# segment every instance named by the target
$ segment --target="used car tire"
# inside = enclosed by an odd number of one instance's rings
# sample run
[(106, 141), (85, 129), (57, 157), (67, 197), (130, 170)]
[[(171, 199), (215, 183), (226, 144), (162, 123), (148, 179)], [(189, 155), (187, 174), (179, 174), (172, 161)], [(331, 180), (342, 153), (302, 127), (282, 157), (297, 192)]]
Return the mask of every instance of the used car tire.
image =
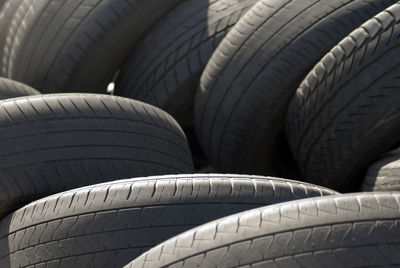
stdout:
[(0, 101), (0, 217), (17, 208), (41, 197), (78, 187), (113, 180), (142, 176), (183, 173), (193, 173), (194, 169), (189, 148), (183, 132), (174, 119), (164, 112), (152, 106), (132, 100), (104, 95), (84, 94), (57, 94), (53, 95), (30, 96)]
[[(106, 92), (107, 85), (111, 82), (122, 61), (147, 30), (170, 9), (182, 0), (84, 0), (80, 1), (72, 0), (61, 1), (57, 0), (23, 0), (18, 9), (17, 15), (12, 17), (12, 24), (17, 26), (10, 29), (7, 37), (11, 40), (4, 45), (3, 60), (4, 67), (3, 76), (23, 82), (36, 88), (44, 93), (81, 91), (86, 92)], [(2, 12), (8, 12), (6, 7)]]
[(35, 89), (19, 82), (0, 77), (0, 100), (25, 96), (38, 95), (42, 94), (41, 93)]
[[(28, 5), (22, 0), (11, 0), (3, 2), (3, 7), (0, 7), (0, 77), (4, 75), (6, 63), (3, 57), (4, 50), (7, 43), (9, 44), (11, 40), (15, 37), (15, 28), (19, 26), (12, 23), (12, 18), (15, 16), (21, 16), (22, 14), (18, 12), (18, 8), (22, 5)], [(10, 32), (14, 33), (9, 35), (9, 31)]]
[(363, 177), (368, 166), (381, 155), (394, 148), (400, 143), (400, 85), (397, 75), (400, 71), (400, 4), (396, 3), (392, 6), (367, 22), (353, 32), (336, 46), (318, 63), (301, 84), (290, 105), (287, 117), (286, 132), (294, 156), (297, 160), (299, 167), (309, 181), (342, 191), (353, 191), (361, 186)]
[(400, 147), (382, 156), (379, 160), (374, 163), (369, 167), (363, 183), (362, 190), (365, 191), (400, 191)]
[(138, 256), (146, 250), (171, 237), (206, 222), (249, 209), (266, 205), (297, 199), (335, 194), (335, 192), (322, 187), (280, 179), (250, 176), (224, 175), (195, 175), (168, 176), (133, 179), (91, 186), (59, 194), (31, 203), (9, 216), (0, 223), (0, 267), (121, 267), (129, 263), (134, 256)]
[[(361, 0), (261, 0), (248, 11), (223, 40), (211, 58), (201, 78), (200, 87), (196, 95), (194, 115), (197, 133), (203, 148), (215, 166), (224, 172), (270, 174), (275, 170), (274, 163), (277, 154), (283, 152), (278, 139), (284, 139), (283, 128), (285, 115), (288, 103), (304, 77), (326, 53), (349, 33), (371, 17), (397, 1)], [(291, 154), (288, 149), (285, 154)]]
[(142, 255), (125, 268), (190, 267), (311, 267), (315, 268), (330, 267), (396, 267), (400, 265), (400, 259), (398, 255), (400, 244), (400, 229), (398, 225), (400, 217), (399, 203), (400, 199), (400, 193), (393, 193), (359, 194), (343, 195), (308, 199), (274, 205), (256, 209), (224, 218), (193, 229), (175, 237), (161, 244)]
[(139, 44), (122, 66), (116, 83), (115, 94), (136, 99), (152, 104), (163, 109), (169, 113), (182, 124), (187, 125), (192, 124), (194, 96), (199, 84), (200, 76), (210, 57), (222, 39), (231, 28), (249, 8), (255, 4), (257, 0), (186, 0), (181, 3), (164, 18), (158, 22), (155, 26)]
[(4, 5), (7, 0), (0, 0), (0, 9), (1, 9), (3, 5)]

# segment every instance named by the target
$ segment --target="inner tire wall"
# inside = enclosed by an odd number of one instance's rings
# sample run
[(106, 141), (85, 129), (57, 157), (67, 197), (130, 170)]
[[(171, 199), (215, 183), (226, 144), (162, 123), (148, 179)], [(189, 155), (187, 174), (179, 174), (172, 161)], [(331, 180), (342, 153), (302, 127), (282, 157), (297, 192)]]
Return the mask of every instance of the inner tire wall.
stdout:
[(362, 187), (362, 191), (400, 191), (400, 148), (399, 148), (384, 155), (378, 160), (373, 163), (368, 169), (365, 176)]

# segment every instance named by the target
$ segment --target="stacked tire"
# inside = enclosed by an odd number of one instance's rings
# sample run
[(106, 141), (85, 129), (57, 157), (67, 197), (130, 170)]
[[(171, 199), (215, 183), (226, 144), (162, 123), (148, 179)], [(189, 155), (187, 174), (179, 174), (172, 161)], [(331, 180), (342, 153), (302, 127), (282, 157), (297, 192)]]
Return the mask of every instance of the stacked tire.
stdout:
[(10, 215), (2, 221), (0, 239), (0, 264), (4, 267), (54, 266), (59, 267), (122, 267), (145, 251), (169, 238), (204, 223), (239, 212), (254, 208), (297, 199), (335, 194), (335, 192), (321, 187), (279, 179), (247, 176), (201, 175), (189, 175), (185, 176), (170, 176), (133, 179), (101, 184), (61, 193), (32, 203)]
[(158, 0), (142, 1), (137, 0), (119, 1), (100, 0), (68, 1), (45, 0), (35, 1), (25, 0), (9, 1), (2, 10), (5, 21), (0, 20), (0, 24), (6, 23), (10, 26), (1, 38), (5, 41), (2, 50), (2, 75), (31, 85), (45, 93), (81, 91), (86, 92), (105, 92), (107, 85), (112, 79), (124, 57), (146, 31), (166, 12), (178, 4), (181, 0), (162, 1)]
[(285, 203), (253, 210), (221, 219), (191, 230), (173, 238), (163, 243), (144, 254), (125, 267), (129, 268), (160, 267), (330, 267), (334, 266), (341, 267), (395, 267), (399, 265), (397, 254), (399, 247), (399, 229), (395, 227), (399, 218), (399, 207), (386, 207), (387, 203), (398, 203), (400, 193), (384, 194), (364, 194), (335, 196)]
[(367, 191), (400, 191), (400, 149), (396, 149), (384, 155), (369, 167), (367, 173), (363, 182), (362, 190)]
[(181, 173), (190, 173), (194, 172), (189, 149), (182, 131), (173, 119), (164, 112), (156, 108), (133, 100), (101, 95), (79, 94), (58, 94), (54, 95), (43, 95), (5, 100), (0, 103), (1, 147), (1, 200), (0, 211), (2, 216), (6, 213), (37, 198), (73, 188), (106, 181), (140, 176)]
[(114, 0), (0, 0), (0, 267), (378, 267), (400, 267), (399, 250), (400, 190), (400, 78), (400, 2), (395, 0)]
[(290, 100), (304, 77), (323, 56), (349, 33), (373, 16), (396, 1), (289, 1), (275, 1), (265, 0), (257, 3), (234, 27), (215, 52), (203, 74), (196, 98), (195, 113), (195, 120), (198, 136), (204, 149), (217, 167), (224, 171), (249, 172), (257, 172), (263, 174), (276, 174), (280, 168), (280, 157), (291, 159), (289, 150), (285, 150), (284, 128), (285, 114)]
[(318, 181), (320, 185), (336, 185), (336, 189), (344, 191), (354, 190), (359, 186), (368, 165), (382, 154), (395, 148), (400, 142), (400, 94), (397, 76), (400, 61), (395, 60), (399, 50), (399, 41), (397, 37), (400, 32), (400, 26), (398, 22), (400, 17), (400, 4), (395, 4), (364, 24), (353, 32), (330, 51), (314, 68), (300, 86), (289, 108), (286, 127), (292, 150), (304, 174), (308, 177), (309, 181)]

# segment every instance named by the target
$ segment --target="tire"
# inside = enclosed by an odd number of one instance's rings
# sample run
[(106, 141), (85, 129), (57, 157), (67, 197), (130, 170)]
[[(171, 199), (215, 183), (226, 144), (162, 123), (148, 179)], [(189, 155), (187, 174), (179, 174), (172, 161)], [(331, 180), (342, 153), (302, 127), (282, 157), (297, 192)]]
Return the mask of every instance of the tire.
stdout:
[(399, 203), (400, 193), (381, 193), (379, 194), (356, 194), (317, 198), (286, 203), (256, 209), (215, 221), (191, 230), (175, 237), (161, 244), (142, 255), (125, 268), (164, 267), (311, 267), (398, 267), (400, 263), (398, 252), (400, 245), (400, 230), (397, 226), (400, 218)]
[(400, 147), (398, 149), (386, 154), (383, 156), (369, 167), (365, 178), (363, 183), (362, 190), (365, 191), (400, 191)]
[(257, 0), (202, 0), (186, 0), (174, 9), (151, 30), (121, 67), (119, 77), (116, 83), (116, 94), (140, 100), (154, 105), (167, 111), (182, 124), (187, 125), (192, 124), (194, 95), (198, 87), (201, 73), (206, 65), (213, 52), (222, 39), (230, 29), (248, 9), (255, 4)]
[(300, 168), (309, 181), (345, 192), (353, 190), (360, 187), (367, 168), (374, 160), (400, 143), (400, 91), (397, 75), (400, 70), (400, 22), (400, 4), (395, 4), (372, 19), (353, 32), (329, 52), (315, 67), (300, 86), (290, 106), (287, 118), (287, 135), (294, 155), (298, 162)]
[(6, 1), (7, 0), (0, 0), (0, 10), (4, 4)]
[(143, 176), (194, 172), (191, 156), (184, 134), (173, 118), (155, 107), (132, 100), (103, 95), (81, 94), (62, 94), (35, 96), (0, 101), (0, 186), (0, 216), (4, 218), (5, 214), (41, 197), (78, 187), (108, 181)]
[(283, 124), (288, 103), (304, 77), (327, 52), (350, 32), (377, 13), (396, 1), (366, 0), (284, 0), (261, 0), (243, 16), (222, 42), (210, 60), (201, 78), (200, 89), (197, 93), (195, 104), (195, 123), (202, 146), (215, 166), (224, 172), (270, 174), (276, 169), (274, 165), (275, 156), (282, 152), (278, 139), (284, 139)]
[(32, 203), (4, 219), (0, 225), (0, 267), (121, 267), (131, 261), (133, 256), (138, 256), (146, 250), (175, 235), (206, 222), (252, 208), (302, 198), (335, 194), (335, 192), (316, 186), (279, 179), (250, 176), (222, 175), (196, 175), (155, 177), (127, 180), (87, 187), (55, 195)]
[[(3, 60), (5, 60), (3, 56), (4, 51), (5, 47), (10, 45), (11, 39), (15, 38), (15, 28), (20, 26), (12, 23), (12, 19), (14, 16), (19, 17), (22, 15), (20, 12), (18, 12), (20, 6), (24, 6), (28, 5), (22, 1), (24, 0), (11, 0), (2, 2), (4, 7), (0, 7), (0, 78), (6, 71), (5, 67), (7, 63)], [(1, 2), (0, 5), (1, 6)]]
[(0, 100), (25, 96), (38, 95), (42, 94), (41, 93), (34, 89), (24, 84), (15, 81), (0, 77)]
[[(106, 92), (107, 85), (111, 82), (122, 61), (147, 30), (165, 13), (176, 5), (181, 0), (146, 0), (84, 0), (80, 1), (70, 0), (63, 1), (53, 0), (24, 0), (20, 6), (18, 12), (21, 16), (13, 16), (11, 24), (19, 26), (9, 30), (8, 36), (10, 40), (3, 49), (4, 76), (23, 82), (36, 88), (44, 93), (80, 91), (91, 92)], [(9, 12), (5, 8), (3, 12)]]

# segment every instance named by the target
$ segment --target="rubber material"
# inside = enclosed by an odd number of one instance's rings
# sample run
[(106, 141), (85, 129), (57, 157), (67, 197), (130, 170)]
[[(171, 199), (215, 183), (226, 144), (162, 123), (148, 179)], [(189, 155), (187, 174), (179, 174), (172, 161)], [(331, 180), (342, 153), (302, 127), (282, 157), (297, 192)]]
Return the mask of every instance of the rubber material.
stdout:
[(25, 96), (38, 95), (42, 94), (35, 89), (34, 89), (24, 84), (20, 83), (19, 82), (0, 77), (0, 100)]
[(210, 57), (224, 36), (248, 9), (255, 4), (257, 0), (186, 0), (181, 3), (164, 18), (156, 24), (128, 58), (120, 69), (120, 73), (116, 83), (116, 94), (144, 101), (161, 108), (168, 112), (182, 124), (188, 125), (192, 123), (194, 96), (199, 84), (200, 76)]
[(238, 173), (253, 173), (269, 174), (275, 169), (274, 162), (278, 153), (283, 153), (278, 141), (283, 135), (284, 118), (289, 101), (304, 77), (327, 52), (350, 32), (377, 13), (397, 1), (366, 0), (261, 0), (249, 11), (242, 18), (229, 33), (213, 55), (202, 76), (200, 87), (195, 100), (195, 123), (202, 146), (216, 167), (223, 171)]
[(11, 215), (0, 223), (0, 267), (121, 267), (146, 250), (175, 235), (206, 222), (253, 208), (285, 201), (317, 196), (337, 194), (328, 189), (306, 184), (280, 179), (250, 176), (224, 175), (197, 175), (152, 177), (120, 181), (87, 187), (52, 196), (32, 203)]
[(249, 211), (212, 222), (177, 236), (161, 244), (142, 255), (125, 268), (190, 267), (205, 267), (210, 268), (239, 267), (248, 268), (269, 267), (273, 268), (284, 267), (311, 267), (315, 268), (330, 267), (399, 267), (400, 261), (398, 254), (400, 247), (400, 230), (399, 226), (400, 212), (400, 193), (383, 193), (379, 194), (356, 194), (308, 199), (275, 205)]
[[(12, 24), (18, 26), (10, 29), (8, 35), (9, 41), (3, 49), (3, 75), (30, 85), (45, 93), (78, 91), (106, 93), (107, 84), (111, 82), (122, 61), (147, 30), (170, 9), (182, 0), (82, 0), (78, 1), (74, 0), (24, 0), (18, 9), (17, 16), (13, 16)], [(5, 8), (3, 12), (9, 12)]]
[(19, 18), (22, 14), (18, 12), (18, 8), (24, 0), (8, 0), (3, 2), (3, 7), (0, 8), (0, 76), (3, 76), (3, 69), (6, 64), (5, 60), (3, 56), (4, 50), (6, 45), (12, 40), (9, 40), (16, 36), (13, 34), (9, 34), (15, 32), (15, 28), (20, 26), (12, 23), (12, 19), (14, 16)]
[(301, 84), (290, 106), (287, 118), (286, 130), (293, 154), (297, 160), (300, 168), (309, 181), (342, 191), (353, 191), (361, 186), (363, 177), (368, 166), (383, 154), (394, 148), (400, 143), (400, 90), (398, 76), (400, 68), (400, 4), (397, 3), (364, 24), (353, 32), (336, 46), (318, 63)]
[(4, 4), (7, 0), (0, 0), (0, 10)]
[(41, 197), (69, 189), (101, 182), (143, 176), (194, 172), (191, 156), (184, 134), (176, 122), (169, 115), (155, 107), (132, 100), (104, 95), (80, 94), (62, 94), (25, 97), (0, 101), (0, 217), (17, 208)]
[(399, 148), (384, 155), (378, 160), (369, 167), (363, 183), (362, 190), (365, 191), (400, 191), (400, 148)]

